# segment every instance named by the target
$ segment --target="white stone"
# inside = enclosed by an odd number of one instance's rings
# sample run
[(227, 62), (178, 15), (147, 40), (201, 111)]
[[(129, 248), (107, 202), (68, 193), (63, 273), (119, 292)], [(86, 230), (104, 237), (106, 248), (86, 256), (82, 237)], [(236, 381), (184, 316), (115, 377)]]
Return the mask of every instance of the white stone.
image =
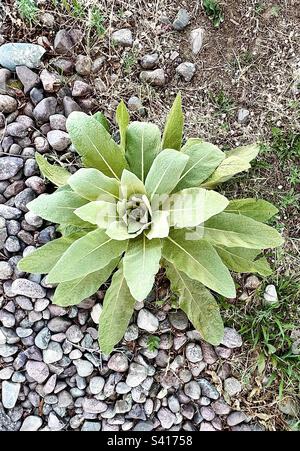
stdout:
[(148, 331), (146, 332), (152, 333), (157, 331), (159, 326), (159, 322), (157, 318), (148, 310), (146, 309), (141, 309), (138, 315), (137, 323), (139, 328)]
[(278, 300), (278, 297), (277, 293), (276, 288), (274, 285), (268, 285), (265, 290), (264, 297), (264, 304), (267, 305), (272, 305), (277, 304)]
[(18, 399), (19, 394), (21, 386), (21, 385), (17, 383), (13, 383), (6, 381), (5, 380), (2, 384), (2, 401), (4, 408), (10, 409), (14, 408)]
[(102, 312), (103, 308), (101, 304), (97, 303), (99, 304), (95, 304), (91, 312), (91, 316), (93, 321), (95, 324), (99, 324), (100, 320), (100, 316)]
[(25, 432), (34, 431), (38, 431), (42, 425), (42, 420), (40, 417), (34, 416), (28, 416), (24, 421), (20, 429), (20, 431)]
[(193, 30), (192, 30), (190, 35), (192, 51), (194, 54), (198, 54), (203, 46), (204, 30), (203, 28), (198, 28)]

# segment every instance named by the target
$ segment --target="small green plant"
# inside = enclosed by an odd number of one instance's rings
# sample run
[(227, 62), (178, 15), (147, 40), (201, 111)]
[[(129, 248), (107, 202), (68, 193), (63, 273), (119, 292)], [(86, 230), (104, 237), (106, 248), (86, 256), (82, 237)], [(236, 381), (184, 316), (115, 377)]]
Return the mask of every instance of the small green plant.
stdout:
[(300, 183), (300, 167), (296, 166), (292, 166), (290, 174), (290, 180), (289, 178), (290, 183), (292, 186), (299, 185)]
[(272, 133), (272, 137), (270, 145), (272, 151), (275, 151), (277, 155), (280, 159), (292, 158), (295, 157), (300, 158), (300, 133), (297, 133), (290, 130), (286, 132), (280, 128), (274, 126), (271, 131)]
[(105, 18), (101, 10), (97, 7), (93, 7), (91, 11), (90, 22), (90, 28), (95, 29), (96, 33), (100, 36), (104, 35), (106, 31), (104, 24), (105, 20)]
[(212, 102), (217, 110), (219, 114), (226, 114), (230, 113), (233, 109), (234, 108), (234, 104), (233, 100), (229, 97), (223, 89), (222, 89), (217, 93), (216, 94), (211, 92), (209, 93), (209, 97)]
[(208, 17), (212, 22), (214, 26), (214, 27), (218, 28), (224, 20), (224, 14), (217, 0), (203, 0), (203, 7), (205, 12)]
[(159, 348), (160, 342), (160, 338), (157, 336), (149, 336), (147, 342), (147, 347), (150, 352), (154, 352)]
[(85, 8), (83, 4), (80, 0), (72, 0), (71, 7), (71, 13), (73, 17), (77, 18), (81, 18), (85, 17), (86, 11), (85, 13)]
[(224, 328), (217, 302), (210, 290), (230, 299), (236, 296), (235, 284), (229, 271), (244, 272), (256, 272), (265, 276), (270, 274), (271, 270), (265, 258), (260, 256), (261, 250), (280, 246), (284, 241), (276, 230), (264, 224), (277, 212), (276, 208), (265, 200), (247, 199), (229, 200), (214, 190), (220, 184), (251, 167), (250, 162), (258, 155), (258, 145), (248, 145), (224, 152), (214, 145), (194, 138), (182, 145), (184, 120), (179, 93), (167, 118), (163, 136), (155, 124), (144, 122), (131, 122), (124, 101), (119, 104), (116, 114), (120, 135), (120, 145), (114, 141), (108, 131), (108, 125), (103, 115), (89, 116), (81, 112), (72, 112), (67, 121), (67, 130), (84, 166), (73, 175), (61, 167), (51, 165), (39, 154), (37, 160), (42, 173), (59, 188), (51, 195), (42, 195), (28, 204), (29, 210), (46, 220), (60, 224), (58, 230), (63, 236), (40, 248), (19, 263), (19, 269), (26, 272), (48, 274), (47, 283), (57, 285), (53, 300), (55, 304), (65, 307), (78, 304), (84, 299), (94, 294), (113, 272), (111, 284), (106, 293), (100, 318), (99, 337), (100, 349), (108, 355), (122, 338), (132, 316), (136, 301), (144, 300), (153, 288), (155, 277), (161, 266), (165, 268), (173, 291), (178, 297), (178, 306), (184, 311), (203, 338), (216, 346), (223, 340)]
[(126, 74), (130, 73), (133, 67), (137, 62), (137, 59), (133, 52), (128, 52), (124, 57), (123, 61), (123, 65), (124, 71)]
[(39, 9), (38, 8), (35, 1), (33, 0), (17, 0), (16, 5), (19, 13), (22, 18), (26, 21), (30, 23), (32, 23), (36, 21)]
[[(259, 374), (267, 376), (266, 388), (271, 387), (275, 380), (277, 381), (279, 398), (282, 396), (285, 389), (290, 393), (298, 393), (300, 388), (300, 356), (292, 353), (292, 349), (293, 341), (291, 337), (292, 332), (297, 329), (299, 320), (298, 307), (300, 292), (299, 278), (295, 277), (280, 276), (278, 280), (273, 280), (277, 287), (279, 303), (272, 306), (258, 305), (254, 302), (249, 303), (246, 311), (241, 312), (238, 306), (228, 305), (226, 315), (230, 324), (237, 327), (247, 343), (251, 345), (255, 355), (257, 356), (256, 367)], [(263, 290), (256, 295), (262, 297)]]

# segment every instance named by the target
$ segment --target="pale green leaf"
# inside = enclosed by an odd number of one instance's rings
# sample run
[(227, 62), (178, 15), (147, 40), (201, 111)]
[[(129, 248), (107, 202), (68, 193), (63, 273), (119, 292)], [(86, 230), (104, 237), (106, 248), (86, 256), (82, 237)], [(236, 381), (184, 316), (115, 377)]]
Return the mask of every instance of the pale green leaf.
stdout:
[(103, 309), (100, 317), (99, 332), (99, 343), (101, 351), (108, 356), (112, 352), (115, 346), (123, 337), (129, 324), (131, 318), (134, 311), (135, 301), (130, 292), (126, 282), (122, 266), (114, 275), (110, 286), (106, 293), (104, 300)]
[(184, 153), (189, 149), (195, 145), (198, 144), (202, 143), (204, 141), (200, 138), (190, 138), (188, 139), (187, 139), (186, 143), (182, 146), (181, 151), (182, 152)]
[(230, 150), (225, 152), (227, 158), (234, 156), (240, 158), (245, 161), (251, 162), (253, 160), (258, 156), (260, 148), (258, 144), (251, 144), (249, 145), (241, 146)]
[(107, 119), (103, 113), (102, 112), (98, 112), (94, 114), (93, 117), (95, 119), (105, 128), (108, 133), (110, 133), (110, 125)]
[(154, 195), (165, 195), (171, 193), (177, 184), (183, 172), (188, 161), (189, 157), (181, 152), (179, 153), (175, 150), (169, 149), (165, 149), (158, 154), (153, 163), (146, 179), (145, 185), (147, 193), (151, 196), (151, 201)]
[(37, 152), (35, 154), (35, 158), (41, 173), (43, 176), (57, 186), (63, 186), (67, 184), (69, 179), (71, 175), (68, 171), (61, 166), (57, 165), (53, 165), (48, 162), (47, 159)]
[[(257, 273), (263, 276), (268, 276), (272, 274), (272, 270), (269, 265), (265, 257), (263, 257), (255, 261), (249, 258), (247, 251), (250, 249), (236, 248), (229, 248), (222, 246), (218, 246), (216, 245), (214, 246), (222, 260), (225, 265), (231, 270), (240, 273)], [(254, 255), (258, 253), (254, 251)]]
[(82, 227), (65, 224), (62, 224), (58, 226), (56, 230), (64, 236), (68, 236), (74, 233), (80, 233), (85, 234), (95, 229), (96, 227), (95, 225), (89, 224), (87, 222), (87, 227)]
[(182, 104), (181, 93), (179, 92), (176, 97), (176, 98), (168, 115), (163, 135), (162, 149), (171, 149), (180, 150), (182, 142), (183, 131), (184, 123), (184, 117), (182, 109)]
[(161, 134), (159, 128), (155, 125), (151, 123), (141, 122), (133, 122), (127, 127), (126, 138), (126, 157), (131, 171), (144, 183), (146, 177), (153, 162), (160, 149), (161, 141)]
[(237, 174), (241, 172), (249, 170), (251, 167), (250, 162), (255, 158), (256, 158), (259, 152), (259, 148), (256, 144), (252, 144), (254, 145), (245, 146), (234, 149), (226, 152), (226, 157), (215, 171), (207, 181), (202, 185), (203, 187), (212, 188), (219, 184), (227, 181)]
[(176, 266), (179, 271), (182, 271), (191, 278), (199, 281), (209, 288), (226, 297), (232, 298), (236, 295), (234, 283), (229, 272), (216, 251), (210, 243), (204, 240), (193, 240), (191, 235), (186, 231), (182, 231), (178, 230), (171, 233), (169, 237), (165, 239), (162, 252), (164, 258)]
[(145, 233), (147, 237), (150, 241), (154, 238), (164, 238), (168, 236), (169, 234), (169, 213), (170, 212), (166, 211), (157, 210), (152, 213), (152, 218), (151, 216), (152, 221), (150, 231)]
[(179, 228), (194, 227), (206, 221), (211, 217), (221, 212), (225, 209), (229, 202), (226, 197), (216, 192), (203, 189), (204, 188), (188, 188), (170, 196), (169, 201), (170, 225)]
[(78, 240), (70, 246), (49, 274), (47, 279), (50, 284), (63, 282), (73, 280), (99, 270), (103, 268), (109, 264), (111, 260), (115, 259), (123, 253), (127, 246), (127, 241), (114, 241), (104, 233), (104, 230), (96, 229)]
[(67, 282), (60, 283), (56, 288), (52, 302), (57, 305), (65, 307), (76, 305), (94, 294), (108, 279), (118, 263), (119, 259), (114, 259), (104, 268), (100, 270), (74, 280)]
[(257, 221), (265, 223), (276, 214), (278, 213), (278, 209), (273, 205), (265, 200), (250, 198), (244, 199), (238, 199), (230, 201), (228, 206), (225, 211), (228, 213), (230, 213), (247, 216)]
[(121, 186), (122, 198), (124, 199), (128, 199), (133, 195), (142, 194), (146, 194), (146, 192), (145, 187), (143, 183), (136, 175), (131, 172), (127, 171), (129, 170), (124, 170), (122, 174), (121, 181)]
[(74, 233), (67, 236), (52, 241), (44, 245), (29, 255), (23, 258), (18, 264), (18, 269), (25, 272), (37, 274), (45, 274), (49, 273), (61, 257), (70, 246), (72, 244), (77, 240), (83, 236), (84, 232)]
[(148, 240), (143, 234), (142, 237), (135, 240), (130, 240), (130, 241), (123, 260), (124, 273), (126, 281), (132, 295), (136, 300), (141, 301), (145, 299), (153, 287), (155, 278), (160, 266), (161, 250), (162, 245), (159, 239)]
[(73, 144), (82, 159), (84, 166), (98, 169), (109, 177), (114, 177), (119, 179), (124, 168), (126, 168), (126, 161), (121, 149), (102, 125), (91, 116), (89, 116), (81, 112), (72, 112), (67, 120), (67, 128)]
[(140, 235), (148, 226), (148, 224), (146, 224), (139, 230), (135, 233), (128, 233), (127, 225), (123, 222), (123, 221), (119, 220), (118, 221), (112, 222), (109, 226), (106, 231), (106, 234), (114, 240), (122, 241), (125, 240), (129, 239), (133, 239)]
[(203, 225), (199, 226), (197, 232), (200, 237), (210, 241), (214, 244), (222, 245), (228, 247), (243, 247), (253, 249), (263, 249), (274, 248), (282, 245), (284, 241), (280, 234), (273, 228), (245, 216), (222, 212), (218, 215), (211, 218)]
[(73, 213), (76, 209), (86, 204), (87, 201), (71, 191), (58, 191), (50, 195), (43, 194), (31, 202), (27, 205), (28, 209), (37, 215), (44, 219), (55, 223), (66, 224), (70, 224), (85, 227), (86, 224)]
[(194, 187), (198, 186), (210, 176), (225, 158), (225, 154), (216, 146), (207, 142), (203, 142), (186, 149), (185, 154), (189, 156), (189, 159), (186, 166), (174, 191), (175, 192), (179, 191), (185, 188)]
[(84, 221), (97, 225), (99, 228), (104, 229), (108, 228), (110, 224), (116, 220), (117, 214), (116, 205), (110, 202), (100, 201), (93, 201), (75, 210), (75, 214)]
[(68, 182), (71, 187), (77, 194), (86, 199), (91, 201), (100, 200), (115, 202), (115, 200), (119, 198), (119, 193), (120, 185), (118, 181), (114, 178), (108, 177), (98, 170), (90, 168), (81, 168), (74, 174), (70, 178)]
[(219, 308), (215, 299), (208, 289), (202, 284), (196, 280), (190, 279), (187, 275), (180, 271), (173, 265), (168, 262), (166, 266), (167, 272), (167, 277), (170, 279), (172, 292), (173, 291), (179, 295), (179, 307), (184, 311), (195, 328), (201, 335), (204, 340), (215, 346), (219, 345), (222, 341), (224, 336), (224, 327)]
[(122, 100), (119, 104), (116, 111), (116, 121), (119, 127), (120, 137), (120, 143), (121, 147), (125, 152), (126, 142), (126, 131), (128, 126), (130, 122), (130, 117), (127, 109), (125, 104)]

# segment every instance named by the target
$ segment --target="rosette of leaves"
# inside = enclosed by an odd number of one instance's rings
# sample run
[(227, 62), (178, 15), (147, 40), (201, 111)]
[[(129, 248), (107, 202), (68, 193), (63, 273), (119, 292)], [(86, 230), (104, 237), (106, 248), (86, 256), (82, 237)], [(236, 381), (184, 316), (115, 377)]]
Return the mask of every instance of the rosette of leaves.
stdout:
[(179, 305), (205, 340), (217, 346), (223, 339), (223, 325), (214, 292), (231, 299), (236, 296), (235, 284), (229, 271), (258, 273), (265, 276), (271, 273), (267, 260), (259, 256), (262, 250), (279, 246), (283, 241), (278, 232), (265, 224), (278, 210), (264, 200), (248, 199), (236, 199), (231, 201), (214, 190), (217, 185), (250, 168), (250, 161), (258, 155), (258, 146), (251, 145), (224, 152), (214, 145), (198, 139), (188, 139), (182, 146), (184, 121), (179, 93), (168, 116), (163, 135), (155, 124), (143, 122), (131, 122), (125, 105), (122, 101), (117, 109), (116, 118), (120, 133), (120, 145), (111, 138), (107, 121), (101, 113), (91, 116), (78, 112), (71, 113), (67, 121), (67, 129), (84, 167), (72, 175), (61, 166), (50, 164), (42, 155), (36, 155), (41, 172), (59, 188), (52, 194), (44, 194), (28, 204), (30, 211), (50, 222), (58, 223), (61, 237), (41, 247), (20, 262), (19, 269), (26, 272), (48, 274), (47, 282), (56, 286), (53, 302), (64, 307), (75, 305), (93, 294), (113, 275), (104, 299), (99, 328), (99, 341), (102, 352), (108, 355), (122, 338), (131, 319), (136, 301), (144, 300), (153, 287), (155, 277), (161, 266), (165, 267), (173, 292), (177, 293)]

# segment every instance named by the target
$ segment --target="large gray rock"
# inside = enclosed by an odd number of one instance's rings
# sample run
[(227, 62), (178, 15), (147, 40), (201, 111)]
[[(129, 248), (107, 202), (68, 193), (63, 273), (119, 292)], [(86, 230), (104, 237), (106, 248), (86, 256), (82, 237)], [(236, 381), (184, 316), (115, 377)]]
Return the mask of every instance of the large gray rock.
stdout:
[(40, 79), (38, 75), (26, 66), (19, 66), (16, 68), (16, 72), (19, 79), (23, 85), (24, 93), (27, 94), (35, 87), (39, 85), (40, 81)]
[(159, 326), (159, 322), (157, 318), (148, 310), (146, 309), (141, 309), (138, 315), (137, 323), (139, 328), (148, 331), (146, 332), (152, 333), (157, 331)]
[(6, 381), (5, 380), (2, 384), (2, 403), (5, 408), (10, 409), (14, 408), (18, 399), (18, 398), (20, 391), (21, 385), (18, 383), (13, 383)]
[(71, 52), (74, 46), (74, 43), (70, 34), (68, 30), (62, 29), (56, 34), (54, 42), (54, 48), (56, 52), (56, 53), (63, 54), (67, 54)]
[(114, 371), (122, 373), (122, 372), (126, 372), (128, 368), (128, 361), (127, 357), (123, 354), (119, 353), (116, 353), (109, 359), (108, 364), (108, 368)]
[(147, 54), (143, 56), (140, 62), (141, 67), (144, 69), (148, 70), (152, 69), (157, 65), (159, 58), (159, 57), (158, 53), (154, 53), (150, 54)]
[(51, 93), (58, 91), (60, 87), (61, 82), (59, 77), (54, 73), (49, 72), (46, 68), (41, 72), (40, 77), (44, 90)]
[(196, 66), (194, 63), (188, 62), (183, 62), (176, 68), (176, 72), (187, 82), (190, 82), (195, 74), (196, 72)]
[(131, 47), (133, 44), (133, 38), (132, 33), (130, 29), (125, 29), (125, 28), (116, 31), (112, 33), (112, 41), (116, 43), (118, 45), (125, 47)]
[(47, 295), (45, 289), (38, 284), (29, 280), (21, 278), (13, 281), (11, 289), (15, 296), (16, 295), (20, 295), (35, 299), (39, 298), (43, 298)]
[(0, 280), (6, 280), (10, 278), (13, 273), (13, 269), (11, 265), (7, 262), (4, 261), (0, 261)]
[(0, 64), (1, 66), (15, 72), (17, 66), (25, 66), (31, 69), (38, 68), (40, 65), (42, 57), (46, 51), (42, 46), (34, 44), (22, 43), (8, 43), (0, 46)]
[(153, 71), (142, 71), (140, 74), (140, 80), (143, 82), (148, 83), (153, 86), (161, 87), (165, 85), (166, 80), (165, 75), (165, 73), (163, 69), (157, 69)]
[(131, 387), (136, 387), (142, 383), (147, 377), (148, 376), (147, 369), (145, 366), (136, 363), (132, 363), (129, 368), (129, 373), (126, 380), (126, 384)]
[(175, 415), (168, 409), (163, 407), (158, 411), (157, 416), (160, 422), (163, 429), (169, 429), (172, 427), (176, 420), (176, 419)]
[(35, 381), (41, 384), (48, 378), (49, 374), (49, 369), (47, 365), (45, 363), (31, 360), (29, 360), (26, 365), (26, 370), (30, 378), (31, 378)]
[(227, 347), (227, 348), (234, 349), (242, 346), (242, 339), (238, 332), (234, 329), (225, 327), (224, 332), (224, 336), (221, 344)]
[(64, 151), (71, 143), (70, 137), (69, 137), (68, 133), (65, 132), (60, 130), (52, 130), (48, 132), (47, 137), (49, 143), (52, 148), (57, 151), (60, 152)]
[(39, 102), (35, 108), (34, 107), (33, 114), (34, 118), (39, 122), (43, 124), (49, 121), (50, 116), (54, 115), (56, 113), (57, 101), (54, 97), (48, 97)]
[(16, 157), (1, 157), (0, 160), (0, 180), (7, 180), (16, 175), (23, 166), (24, 162), (23, 163), (23, 159)]
[(34, 416), (31, 415), (31, 416), (26, 417), (20, 429), (20, 431), (25, 432), (34, 431), (38, 431), (42, 425), (42, 420), (40, 417)]
[(186, 28), (189, 23), (190, 19), (190, 16), (187, 10), (183, 8), (180, 8), (175, 19), (173, 23), (173, 28), (177, 31), (181, 31)]
[(15, 111), (16, 111), (18, 105), (16, 99), (8, 95), (2, 94), (0, 96), (0, 113), (5, 113), (7, 114), (12, 113)]

